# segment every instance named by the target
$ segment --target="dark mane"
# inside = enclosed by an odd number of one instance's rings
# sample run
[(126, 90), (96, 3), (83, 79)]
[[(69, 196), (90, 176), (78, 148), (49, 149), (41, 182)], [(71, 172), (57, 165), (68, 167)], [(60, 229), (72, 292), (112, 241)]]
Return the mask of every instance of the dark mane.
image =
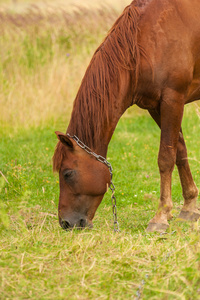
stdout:
[[(140, 0), (138, 1), (133, 1), (130, 5), (126, 7), (124, 11), (114, 24), (105, 39), (96, 51), (87, 69), (76, 97), (74, 103), (73, 109), (69, 126), (67, 132), (71, 135), (76, 135), (88, 146), (94, 149), (101, 138), (101, 128), (107, 126), (112, 118), (112, 115), (114, 103), (113, 98), (116, 97), (120, 90), (121, 77), (124, 71), (131, 72), (134, 79), (133, 83), (136, 89), (138, 79), (140, 63), (140, 54), (146, 56), (144, 50), (137, 44), (138, 27), (138, 23), (140, 15), (140, 7), (151, 0)], [(62, 159), (65, 151), (59, 141), (54, 156), (54, 170), (59, 170)]]
[[(140, 55), (141, 49), (137, 43), (139, 12), (139, 10), (133, 3), (127, 6), (122, 14), (117, 20), (113, 26), (102, 44), (97, 49), (87, 69), (75, 100), (70, 123), (67, 132), (72, 135), (76, 135), (86, 144), (90, 147), (95, 148), (100, 138), (101, 128), (109, 124), (109, 121), (112, 117), (113, 106), (114, 104), (113, 98), (120, 90), (120, 81), (122, 72), (125, 70), (134, 72), (135, 82), (135, 87), (137, 84), (140, 62)], [(113, 93), (113, 83), (115, 86), (115, 95)]]

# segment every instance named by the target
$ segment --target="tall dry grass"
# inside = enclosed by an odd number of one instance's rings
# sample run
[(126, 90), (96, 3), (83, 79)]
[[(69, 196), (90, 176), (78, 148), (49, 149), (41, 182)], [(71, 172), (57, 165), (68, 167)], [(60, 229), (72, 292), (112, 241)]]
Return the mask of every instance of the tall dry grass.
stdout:
[(74, 10), (75, 6), (76, 7), (97, 8), (102, 6), (106, 6), (108, 5), (113, 7), (118, 10), (121, 10), (132, 1), (130, 0), (100, 0), (102, 1), (96, 0), (83, 0), (85, 1), (79, 0), (31, 0), (1, 0), (0, 3), (0, 9), (3, 10), (8, 10), (21, 12), (24, 11), (32, 5), (35, 4), (41, 8), (39, 9), (43, 9), (45, 10), (53, 8), (54, 10), (61, 7), (67, 9), (68, 11), (70, 10)]
[[(101, 42), (124, 6), (130, 2), (129, 0), (105, 0), (102, 2), (105, 6), (101, 6), (97, 0), (75, 1), (70, 0), (60, 1), (47, 0), (44, 2), (37, 0), (33, 6), (32, 0), (19, 0), (13, 1), (3, 1), (0, 5), (0, 119), (0, 125), (6, 124), (12, 127), (25, 127), (41, 125), (42, 123), (46, 124), (50, 120), (57, 120), (61, 118), (68, 118), (72, 108), (72, 104), (85, 71), (94, 51)], [(199, 106), (197, 106), (197, 114), (199, 111)]]
[(100, 43), (118, 15), (118, 13), (114, 8), (108, 7), (103, 7), (92, 10), (85, 8), (77, 8), (72, 12), (64, 8), (58, 7), (54, 9), (50, 6), (44, 9), (32, 4), (26, 12), (14, 13), (4, 9), (0, 13), (0, 85), (0, 99), (1, 123), (6, 123), (13, 127), (20, 126), (40, 125), (50, 119), (56, 120), (65, 115), (68, 116), (71, 109), (73, 100), (75, 96), (83, 75), (94, 51)]

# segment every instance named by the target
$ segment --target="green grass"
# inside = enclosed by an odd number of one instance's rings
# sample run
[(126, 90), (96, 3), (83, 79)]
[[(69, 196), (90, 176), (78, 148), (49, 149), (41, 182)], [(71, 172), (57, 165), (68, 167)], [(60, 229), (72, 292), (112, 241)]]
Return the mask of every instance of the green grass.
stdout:
[[(5, 0), (0, 11), (1, 30), (0, 41), (0, 112), (0, 237), (0, 299), (79, 299), (83, 300), (94, 299), (200, 299), (200, 223), (179, 223), (175, 221), (183, 203), (182, 195), (177, 169), (174, 170), (172, 186), (173, 208), (174, 217), (166, 234), (147, 234), (145, 230), (150, 219), (154, 216), (159, 201), (159, 174), (157, 165), (160, 131), (148, 114), (138, 109), (130, 109), (119, 122), (109, 147), (108, 158), (114, 169), (113, 181), (116, 187), (118, 218), (121, 232), (113, 233), (113, 221), (110, 191), (106, 194), (94, 217), (94, 230), (89, 230), (64, 232), (58, 224), (57, 211), (59, 192), (58, 175), (52, 172), (52, 158), (56, 141), (55, 130), (66, 131), (74, 98), (83, 75), (93, 53), (120, 12), (116, 8), (123, 4), (118, 0), (112, 2), (112, 9), (101, 9), (93, 11), (83, 8), (77, 10), (76, 17), (63, 6), (61, 15), (59, 6), (50, 1), (45, 5), (37, 1), (37, 7), (30, 6), (30, 0), (20, 0), (16, 2)], [(190, 105), (186, 108), (183, 123), (183, 130), (188, 148), (188, 154), (192, 172), (197, 186), (200, 187), (199, 116), (199, 106)]]
[[(161, 235), (156, 233), (148, 234), (144, 231), (149, 221), (154, 214), (157, 207), (159, 196), (159, 175), (157, 165), (157, 155), (159, 144), (159, 130), (151, 118), (147, 115), (132, 111), (121, 119), (110, 144), (108, 156), (114, 170), (114, 182), (116, 186), (116, 193), (118, 209), (118, 215), (121, 233), (113, 233), (111, 201), (109, 192), (105, 197), (96, 213), (93, 230), (64, 232), (59, 226), (57, 218), (57, 209), (59, 189), (57, 175), (53, 174), (51, 160), (56, 142), (55, 129), (64, 130), (66, 126), (63, 122), (41, 128), (34, 128), (12, 132), (1, 132), (1, 162), (0, 169), (5, 177), (1, 177), (1, 225), (0, 262), (1, 280), (0, 287), (1, 299), (158, 299), (198, 299), (200, 294), (200, 228), (198, 223), (177, 223), (175, 219), (171, 221), (167, 235)], [(183, 123), (192, 170), (196, 183), (200, 187), (199, 168), (199, 146), (197, 138), (200, 126), (198, 117), (194, 110), (189, 108), (186, 111)], [(174, 203), (173, 214), (177, 216), (183, 203), (177, 171), (175, 171), (173, 181), (173, 199)]]

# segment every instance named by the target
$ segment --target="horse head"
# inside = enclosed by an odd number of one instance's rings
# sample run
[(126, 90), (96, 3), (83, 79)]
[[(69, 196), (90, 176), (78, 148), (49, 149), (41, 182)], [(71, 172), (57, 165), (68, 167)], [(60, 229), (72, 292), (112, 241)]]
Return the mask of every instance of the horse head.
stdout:
[(54, 171), (59, 171), (60, 193), (58, 210), (59, 222), (62, 228), (66, 230), (75, 227), (80, 228), (89, 227), (93, 227), (92, 220), (99, 205), (111, 182), (111, 178), (109, 170), (107, 166), (96, 159), (78, 146), (74, 140), (66, 134), (60, 132), (56, 132), (59, 141), (53, 157), (53, 163)]

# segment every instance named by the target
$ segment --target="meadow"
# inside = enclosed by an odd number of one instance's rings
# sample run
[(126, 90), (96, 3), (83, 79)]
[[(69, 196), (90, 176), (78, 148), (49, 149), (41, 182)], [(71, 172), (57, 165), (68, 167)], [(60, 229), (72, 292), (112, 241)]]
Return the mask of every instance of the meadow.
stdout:
[[(0, 140), (0, 299), (125, 299), (200, 299), (200, 223), (179, 223), (176, 219), (183, 203), (182, 195), (177, 169), (174, 170), (172, 186), (173, 208), (174, 217), (166, 234), (145, 232), (149, 220), (154, 216), (159, 201), (159, 173), (157, 165), (157, 155), (159, 147), (160, 130), (145, 111), (134, 108), (129, 109), (119, 122), (109, 146), (108, 159), (113, 165), (120, 232), (114, 234), (110, 191), (106, 194), (94, 218), (94, 229), (81, 231), (75, 230), (66, 232), (59, 227), (57, 213), (59, 190), (58, 175), (52, 173), (52, 157), (57, 140), (54, 131), (66, 131), (74, 98), (84, 73), (93, 53), (119, 14), (120, 10), (128, 1), (107, 1), (101, 6), (95, 1), (86, 1), (83, 7), (78, 0), (75, 7), (70, 1), (42, 1), (17, 1), (3, 1), (0, 6)], [(186, 141), (191, 168), (196, 184), (200, 188), (200, 144), (199, 140), (200, 124), (200, 108), (198, 104), (191, 104), (186, 107), (183, 122), (183, 130)]]

